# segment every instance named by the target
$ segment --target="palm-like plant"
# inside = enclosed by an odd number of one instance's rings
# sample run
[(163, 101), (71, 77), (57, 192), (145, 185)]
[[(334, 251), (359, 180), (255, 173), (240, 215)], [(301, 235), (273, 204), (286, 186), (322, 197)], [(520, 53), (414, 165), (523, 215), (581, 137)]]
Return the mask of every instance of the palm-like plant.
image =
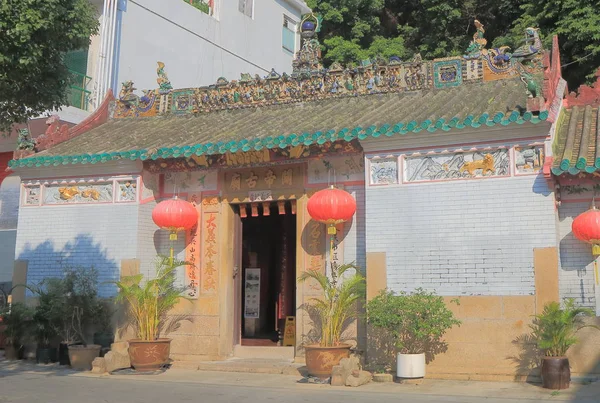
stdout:
[[(324, 293), (323, 298), (311, 298), (312, 304), (319, 316), (321, 323), (321, 339), (320, 346), (325, 347), (340, 346), (343, 327), (347, 320), (357, 316), (357, 302), (364, 297), (366, 289), (365, 280), (363, 276), (359, 273), (358, 268), (354, 263), (338, 265), (331, 263), (331, 275), (329, 276), (318, 271), (307, 271), (302, 274), (299, 280), (303, 282), (312, 279), (318, 282)], [(348, 277), (347, 273), (351, 270), (355, 270), (354, 274)]]
[(593, 315), (593, 311), (588, 308), (576, 307), (574, 299), (566, 299), (564, 305), (563, 309), (558, 302), (552, 302), (546, 305), (541, 314), (536, 315), (532, 325), (529, 325), (533, 331), (533, 336), (537, 340), (538, 346), (548, 357), (563, 357), (571, 346), (577, 343), (576, 333), (582, 328), (595, 326), (585, 324), (583, 317)]
[(175, 280), (176, 268), (190, 264), (178, 260), (173, 261), (167, 256), (158, 256), (155, 263), (156, 274), (154, 278), (143, 282), (143, 274), (125, 277), (120, 281), (115, 283), (118, 288), (117, 302), (125, 302), (128, 306), (128, 312), (135, 328), (138, 338), (144, 341), (152, 341), (158, 339), (167, 321), (167, 314), (183, 297), (184, 288), (175, 286)]

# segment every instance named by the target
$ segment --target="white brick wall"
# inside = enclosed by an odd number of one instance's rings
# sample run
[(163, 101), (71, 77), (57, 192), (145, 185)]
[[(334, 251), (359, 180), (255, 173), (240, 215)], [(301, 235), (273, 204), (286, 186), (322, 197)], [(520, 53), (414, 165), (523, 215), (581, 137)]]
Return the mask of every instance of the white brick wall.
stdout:
[[(138, 257), (140, 260), (140, 272), (149, 277), (153, 276), (155, 272), (154, 265), (157, 254), (169, 255), (170, 251), (170, 243), (168, 231), (162, 230), (153, 223), (152, 216), (152, 211), (157, 203), (153, 201), (139, 206), (139, 211), (138, 226), (139, 230), (138, 247)], [(177, 259), (185, 260), (185, 235), (182, 231), (174, 245), (175, 254)], [(178, 281), (180, 286), (184, 285), (185, 268), (178, 268)]]
[(410, 291), (418, 287), (437, 291), (440, 295), (525, 295), (534, 294), (533, 247), (556, 247), (556, 223), (553, 196), (541, 175), (500, 179), (489, 179), (376, 187), (367, 186), (366, 201), (366, 244), (368, 252), (387, 252), (388, 288)]
[(16, 236), (16, 230), (0, 230), (0, 283), (12, 281), (12, 277), (14, 266), (14, 259)]
[(16, 234), (19, 206), (20, 178), (14, 174), (5, 178), (0, 185), (0, 282), (11, 281), (14, 265), (14, 261)]
[(121, 260), (135, 258), (137, 253), (138, 206), (134, 204), (128, 205), (79, 205), (21, 208), (19, 216), (15, 259), (28, 260), (28, 283), (36, 283), (47, 277), (59, 276), (65, 264), (86, 267), (94, 266), (99, 272), (99, 290), (102, 296), (114, 295), (115, 287), (107, 282), (119, 280)]
[(591, 251), (591, 246), (575, 238), (571, 231), (571, 226), (574, 218), (585, 211), (590, 208), (590, 203), (563, 203), (559, 208), (558, 218), (560, 250), (559, 289), (561, 298), (574, 298), (579, 305), (589, 307), (594, 309), (596, 305), (594, 290), (594, 278), (593, 257)]
[(345, 263), (349, 263), (353, 261), (359, 266), (364, 274), (366, 269), (365, 222), (365, 193), (364, 186), (347, 187), (345, 188), (355, 199), (357, 203), (357, 211), (351, 223), (346, 223), (344, 227), (345, 236), (344, 241), (344, 259)]
[(19, 204), (20, 178), (14, 174), (5, 178), (0, 185), (0, 230), (12, 230), (16, 229), (18, 216)]

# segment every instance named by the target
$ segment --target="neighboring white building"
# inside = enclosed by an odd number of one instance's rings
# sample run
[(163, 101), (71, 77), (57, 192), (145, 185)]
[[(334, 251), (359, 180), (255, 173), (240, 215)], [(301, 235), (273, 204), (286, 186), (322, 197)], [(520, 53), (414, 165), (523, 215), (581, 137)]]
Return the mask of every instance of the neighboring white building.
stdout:
[[(302, 15), (311, 11), (302, 0), (89, 0), (98, 8), (100, 24), (99, 34), (92, 37), (89, 48), (69, 53), (66, 57), (66, 62), (76, 80), (71, 87), (70, 105), (56, 112), (63, 123), (77, 124), (83, 121), (102, 101), (110, 88), (117, 97), (122, 82), (132, 80), (138, 89), (157, 89), (157, 61), (163, 62), (174, 88), (195, 87), (213, 84), (220, 77), (239, 79), (240, 72), (266, 76), (273, 68), (279, 73), (291, 73), (293, 56), (300, 46), (299, 27)], [(9, 138), (0, 138), (0, 283), (11, 281), (19, 201), (19, 177), (13, 174), (3, 178), (2, 174), (17, 144), (16, 130)], [(44, 132), (44, 119), (34, 119), (27, 125), (34, 137)]]
[(132, 80), (138, 89), (153, 89), (157, 87), (156, 62), (163, 62), (174, 88), (194, 87), (212, 84), (221, 76), (236, 80), (241, 72), (265, 76), (273, 67), (278, 73), (291, 72), (293, 56), (300, 43), (298, 28), (302, 15), (311, 11), (302, 0), (92, 0), (102, 14), (100, 34), (92, 38), (88, 53), (87, 66), (88, 85), (94, 107), (100, 103), (109, 88), (117, 95), (122, 82)]

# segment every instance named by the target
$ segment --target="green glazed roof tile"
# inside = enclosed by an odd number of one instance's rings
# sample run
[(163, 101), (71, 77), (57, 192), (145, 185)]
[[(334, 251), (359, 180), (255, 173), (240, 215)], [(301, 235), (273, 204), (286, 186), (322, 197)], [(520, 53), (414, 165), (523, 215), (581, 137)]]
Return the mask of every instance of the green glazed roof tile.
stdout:
[[(243, 151), (255, 149), (285, 147), (297, 145), (323, 144), (329, 141), (376, 138), (384, 134), (388, 137), (413, 133), (420, 135), (469, 127), (522, 124), (529, 120), (532, 124), (546, 121), (548, 114), (542, 111), (538, 116), (519, 112), (528, 100), (520, 79), (459, 86), (448, 89), (422, 91), (419, 96), (396, 93), (333, 99), (252, 109), (228, 110), (183, 117), (170, 115), (148, 118), (129, 118), (112, 120), (92, 130), (40, 153), (40, 155), (11, 162), (11, 168), (45, 164), (38, 157), (64, 156), (62, 162), (71, 164), (108, 161), (123, 158), (134, 160), (155, 159)], [(588, 163), (600, 159), (600, 155), (587, 159)], [(490, 100), (489, 93), (497, 95)]]
[(589, 105), (584, 107), (576, 106), (568, 110), (563, 110), (556, 132), (553, 146), (554, 158), (552, 173), (557, 176), (565, 174), (576, 175), (582, 172), (591, 173), (600, 171), (600, 108), (594, 108)]

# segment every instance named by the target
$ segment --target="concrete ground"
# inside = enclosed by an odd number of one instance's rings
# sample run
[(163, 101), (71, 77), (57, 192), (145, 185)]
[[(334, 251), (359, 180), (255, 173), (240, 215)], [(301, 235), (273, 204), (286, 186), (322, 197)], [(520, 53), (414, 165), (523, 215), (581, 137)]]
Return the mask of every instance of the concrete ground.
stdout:
[(587, 385), (574, 385), (567, 391), (553, 392), (534, 385), (515, 383), (435, 380), (426, 379), (419, 385), (387, 383), (383, 384), (373, 383), (358, 388), (332, 387), (328, 385), (298, 384), (299, 376), (285, 375), (197, 371), (173, 368), (159, 375), (97, 375), (86, 372), (77, 372), (52, 365), (36, 365), (31, 363), (0, 361), (0, 402), (36, 403), (123, 402), (133, 403), (170, 402), (217, 402), (221, 403), (258, 402), (298, 403), (303, 402), (318, 403), (322, 402), (333, 403), (353, 401), (368, 403), (407, 402), (450, 402), (471, 403), (484, 401), (489, 403), (522, 402), (559, 402), (600, 403), (600, 382)]

